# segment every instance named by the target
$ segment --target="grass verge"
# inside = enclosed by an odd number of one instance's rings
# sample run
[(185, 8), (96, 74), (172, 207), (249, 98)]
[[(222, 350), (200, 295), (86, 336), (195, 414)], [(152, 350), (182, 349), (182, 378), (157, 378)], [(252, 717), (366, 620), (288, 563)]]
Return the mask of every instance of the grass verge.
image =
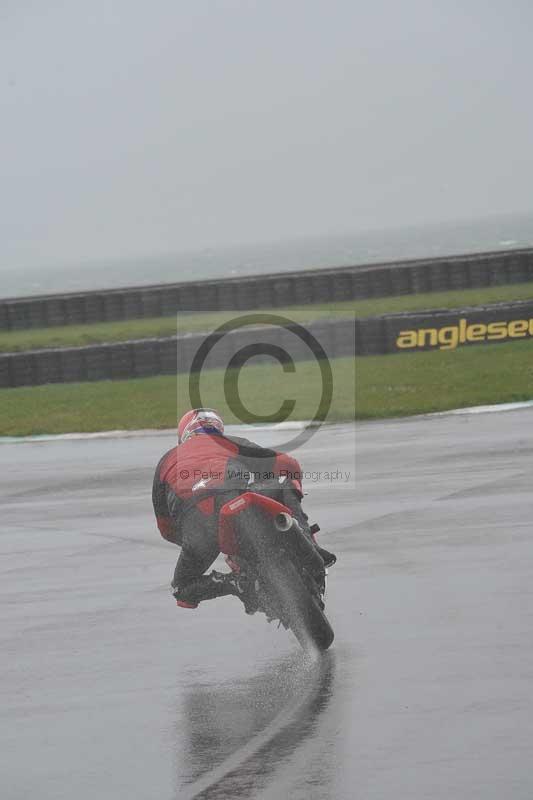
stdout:
[[(261, 312), (285, 315), (297, 322), (306, 322), (317, 319), (356, 315), (362, 317), (405, 311), (425, 310), (431, 308), (454, 308), (498, 302), (533, 299), (533, 283), (524, 283), (479, 289), (411, 295), (305, 306), (293, 306), (277, 309), (261, 309)], [(135, 320), (17, 331), (0, 333), (0, 352), (9, 352), (56, 347), (77, 346), (135, 339), (171, 336), (176, 333), (176, 317), (164, 317)], [(226, 321), (248, 312), (225, 311), (199, 314), (181, 314), (179, 324), (180, 332), (209, 331)]]
[[(170, 428), (175, 426), (177, 418), (190, 407), (187, 376), (162, 376), (135, 380), (53, 385), (7, 389), (0, 391), (0, 435), (20, 436), (49, 433), (86, 432), (121, 429)], [(242, 370), (238, 384), (240, 398), (245, 407), (256, 414), (271, 414), (279, 408), (285, 398), (295, 399), (295, 407), (290, 420), (313, 418), (319, 403), (322, 387), (319, 368), (315, 361), (297, 363), (295, 374), (284, 373), (279, 365), (249, 365)], [(331, 360), (333, 379), (333, 400), (327, 420), (336, 421), (354, 419), (354, 359), (348, 358)], [(207, 370), (202, 375), (200, 388), (203, 405), (219, 408), (227, 422), (241, 422), (228, 407), (224, 393), (224, 370)]]
[(440, 411), (470, 406), (529, 400), (533, 399), (533, 340), (467, 347), (451, 351), (430, 351), (413, 354), (386, 355), (356, 359), (356, 419), (382, 418)]
[[(138, 319), (114, 322), (24, 330), (0, 333), (0, 352), (11, 352), (35, 349), (78, 346), (136, 339), (169, 337), (176, 335), (178, 322), (175, 316), (169, 317)], [(353, 312), (353, 302), (347, 301), (334, 304), (321, 304), (310, 306), (296, 306), (274, 309), (261, 309), (259, 313), (269, 313), (287, 316), (296, 322), (307, 322), (318, 318), (350, 316)], [(255, 312), (221, 311), (192, 314), (179, 314), (179, 333), (211, 331), (223, 323), (236, 317)]]
[[(333, 400), (327, 421), (341, 421), (354, 419), (354, 378), (355, 382), (355, 418), (360, 419), (383, 418), (433, 412), (463, 407), (533, 399), (533, 340), (477, 346), (450, 351), (437, 351), (333, 360)], [(48, 433), (91, 432), (104, 430), (173, 427), (177, 416), (189, 407), (186, 376), (164, 376), (155, 378), (5, 389), (0, 392), (0, 435), (24, 435)], [(239, 394), (244, 405), (256, 414), (272, 414), (288, 396), (297, 402), (291, 419), (308, 419), (315, 415), (322, 387), (319, 371), (316, 362), (299, 362), (295, 374), (283, 373), (278, 365), (251, 365), (243, 369), (239, 381)], [(200, 386), (202, 402), (220, 409), (228, 421), (239, 421), (227, 406), (223, 386), (224, 370), (211, 370), (203, 373)]]

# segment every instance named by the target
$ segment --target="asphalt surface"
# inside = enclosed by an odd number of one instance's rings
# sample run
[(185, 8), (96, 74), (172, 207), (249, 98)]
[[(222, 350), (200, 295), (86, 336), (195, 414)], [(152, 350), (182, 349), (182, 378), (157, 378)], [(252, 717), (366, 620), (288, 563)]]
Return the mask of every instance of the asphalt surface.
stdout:
[[(531, 752), (533, 740), (533, 565), (531, 480), (533, 410), (494, 414), (438, 417), (323, 429), (298, 453), (309, 476), (306, 509), (323, 527), (322, 543), (339, 553), (339, 563), (329, 572), (328, 613), (336, 632), (335, 644), (324, 657), (304, 657), (290, 634), (267, 623), (263, 616), (247, 617), (236, 598), (221, 598), (192, 611), (176, 609), (167, 589), (178, 550), (157, 537), (149, 498), (153, 469), (162, 452), (174, 442), (164, 437), (0, 445), (1, 490), (0, 585), (0, 796), (5, 800), (117, 798), (305, 798), (448, 799), (532, 798)], [(251, 437), (275, 445), (273, 433)]]

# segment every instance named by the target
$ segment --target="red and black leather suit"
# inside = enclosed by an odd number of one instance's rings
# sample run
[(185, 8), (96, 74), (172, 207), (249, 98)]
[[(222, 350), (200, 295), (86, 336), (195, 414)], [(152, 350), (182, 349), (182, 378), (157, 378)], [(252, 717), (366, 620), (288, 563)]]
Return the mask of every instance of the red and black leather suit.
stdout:
[[(171, 449), (163, 456), (157, 466), (154, 478), (152, 499), (158, 527), (162, 536), (169, 541), (180, 545), (182, 549), (176, 567), (172, 584), (177, 591), (202, 576), (218, 555), (218, 511), (225, 502), (241, 493), (248, 485), (251, 472), (254, 477), (254, 491), (276, 492), (278, 499), (290, 508), (296, 518), (307, 528), (307, 517), (300, 507), (301, 489), (301, 468), (297, 460), (286, 454), (262, 447), (246, 439), (202, 432), (192, 436), (182, 444)], [(278, 477), (288, 476), (280, 487)]]

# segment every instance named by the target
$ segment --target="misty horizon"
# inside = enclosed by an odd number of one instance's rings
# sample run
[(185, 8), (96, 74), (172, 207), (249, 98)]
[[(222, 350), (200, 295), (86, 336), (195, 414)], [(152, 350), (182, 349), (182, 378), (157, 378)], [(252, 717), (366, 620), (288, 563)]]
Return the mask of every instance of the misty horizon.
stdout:
[(526, 2), (458, 5), (407, 0), (401, 8), (391, 2), (355, 3), (350, 0), (263, 3), (232, 0), (185, 2), (158, 0), (148, 6), (126, 2), (86, 4), (75, 0), (68, 4), (4, 3), (1, 13), (0, 84), (2, 162), (0, 234), (0, 272), (4, 279), (16, 269), (28, 275), (63, 268), (96, 269), (98, 264), (135, 261), (238, 248), (271, 247), (298, 240), (351, 237), (452, 223), (459, 225), (503, 215), (522, 216), (531, 213), (533, 109), (527, 101), (533, 57), (529, 36), (533, 10)]
[(512, 215), (506, 214), (468, 222), (460, 221), (423, 226), (407, 226), (395, 229), (367, 231), (355, 234), (331, 234), (327, 236), (302, 237), (275, 242), (205, 248), (174, 253), (144, 254), (131, 258), (104, 259), (87, 263), (73, 262), (23, 270), (5, 270), (0, 281), (0, 298), (157, 284), (260, 275), (270, 272), (296, 271), (306, 269), (349, 266), (449, 256), (500, 249), (533, 247), (533, 214)]

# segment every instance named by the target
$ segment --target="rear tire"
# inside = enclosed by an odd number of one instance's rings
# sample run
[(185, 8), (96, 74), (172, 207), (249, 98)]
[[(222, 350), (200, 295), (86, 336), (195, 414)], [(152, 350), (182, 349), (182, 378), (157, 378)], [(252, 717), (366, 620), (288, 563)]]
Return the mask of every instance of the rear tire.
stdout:
[(254, 564), (262, 580), (266, 593), (271, 596), (272, 612), (281, 619), (284, 625), (290, 627), (303, 649), (312, 649), (327, 650), (333, 642), (334, 632), (321, 607), (318, 595), (313, 593), (306, 585), (300, 573), (281, 543), (285, 535), (273, 530), (272, 520), (253, 507), (242, 512), (239, 516), (239, 531), (238, 538), (240, 553), (244, 560)]
[(290, 628), (302, 647), (307, 650), (312, 645), (321, 651), (328, 650), (334, 639), (334, 632), (320, 605), (317, 597), (311, 594), (293, 563), (289, 560), (282, 562), (277, 559), (269, 562), (267, 566), (266, 576), (283, 608), (285, 618)]

